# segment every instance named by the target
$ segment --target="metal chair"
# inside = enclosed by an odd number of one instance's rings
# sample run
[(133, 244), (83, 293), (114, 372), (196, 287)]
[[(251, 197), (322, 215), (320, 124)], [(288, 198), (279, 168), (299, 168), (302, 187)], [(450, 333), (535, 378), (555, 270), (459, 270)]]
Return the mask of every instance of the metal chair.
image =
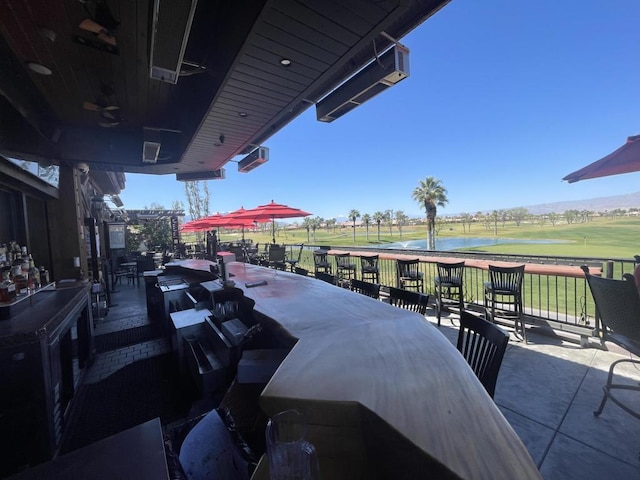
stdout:
[(419, 271), (419, 259), (404, 260), (399, 259), (396, 261), (397, 273), (397, 278), (398, 288), (403, 289), (407, 289), (412, 288), (419, 292), (423, 292), (424, 288), (423, 276), (423, 272)]
[(317, 250), (313, 252), (314, 266), (314, 272), (317, 276), (318, 273), (325, 273), (332, 274), (332, 266), (328, 260), (328, 256), (327, 251), (323, 250)]
[(461, 313), (464, 309), (463, 279), (465, 262), (449, 263), (440, 262), (436, 263), (438, 275), (434, 278), (436, 299), (436, 313), (438, 326), (440, 326), (442, 307), (455, 305)]
[(296, 267), (298, 266), (294, 267), (294, 272), (297, 274), (304, 276), (308, 276), (309, 271), (307, 269), (300, 267)]
[(379, 266), (378, 268), (379, 255), (374, 255), (370, 256), (360, 256), (361, 266), (361, 277), (363, 281), (369, 281), (373, 283), (379, 283)]
[(393, 287), (388, 287), (389, 291), (389, 303), (395, 306), (425, 315), (428, 303), (429, 296), (423, 293), (400, 289)]
[(291, 273), (292, 272), (294, 272), (294, 269), (299, 262), (300, 262), (304, 244), (300, 244), (299, 247), (298, 252), (296, 257), (294, 258), (293, 248), (293, 244), (290, 248), (292, 249), (289, 253), (289, 258), (285, 258), (285, 264), (289, 265)]
[[(602, 343), (611, 342), (623, 348), (635, 356), (640, 356), (640, 296), (633, 275), (624, 273), (623, 280), (604, 278), (591, 275), (587, 266), (582, 266), (583, 270), (595, 302), (597, 313), (602, 324)], [(603, 389), (604, 393), (600, 404), (597, 410), (593, 412), (595, 416), (599, 416), (602, 412), (607, 400), (610, 399), (626, 412), (636, 418), (640, 419), (640, 412), (630, 407), (614, 394), (616, 390), (640, 392), (640, 386), (614, 382), (614, 368), (624, 362), (640, 365), (640, 360), (629, 358), (613, 361), (610, 367), (607, 381)]]
[(522, 290), (522, 286), (524, 275), (524, 265), (512, 267), (502, 267), (493, 265), (489, 265), (489, 282), (484, 283), (484, 299), (485, 319), (495, 322), (496, 315), (503, 318), (513, 318), (516, 333), (519, 325), (522, 332), (522, 337), (525, 344), (527, 343), (523, 309)]
[(461, 311), (460, 316), (460, 325), (457, 342), (457, 347), (489, 394), (493, 398), (497, 379), (501, 365), (508, 343), (509, 335), (496, 325), (466, 311)]
[(315, 275), (316, 280), (317, 279), (333, 285), (336, 285), (336, 278), (335, 276), (328, 273), (321, 272), (317, 272)]
[(350, 262), (350, 254), (349, 252), (341, 254), (336, 254), (334, 255), (336, 263), (336, 273), (341, 280), (346, 278), (351, 279), (356, 277), (356, 264)]
[(350, 289), (355, 292), (368, 296), (375, 299), (379, 299), (380, 284), (367, 282), (356, 279), (352, 279), (350, 283)]
[(286, 249), (284, 246), (273, 244), (269, 247), (268, 258), (268, 267), (277, 269), (281, 270), (285, 270), (286, 268), (285, 260), (286, 256)]

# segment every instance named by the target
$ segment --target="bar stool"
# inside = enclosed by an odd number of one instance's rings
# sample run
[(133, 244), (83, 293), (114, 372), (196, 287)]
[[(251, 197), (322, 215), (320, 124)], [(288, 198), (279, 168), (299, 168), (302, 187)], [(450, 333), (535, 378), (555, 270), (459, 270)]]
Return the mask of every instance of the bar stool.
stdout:
[(342, 254), (336, 254), (334, 255), (336, 263), (336, 271), (337, 275), (341, 280), (346, 278), (350, 279), (356, 277), (356, 264), (350, 262), (350, 253), (346, 253)]
[(436, 313), (438, 326), (440, 326), (441, 314), (443, 306), (456, 305), (460, 313), (464, 310), (463, 293), (463, 279), (465, 262), (450, 263), (438, 262), (437, 267), (438, 275), (434, 278), (436, 298)]
[(419, 271), (419, 260), (417, 257), (416, 259), (406, 260), (397, 259), (396, 263), (398, 288), (404, 289), (408, 289), (412, 288), (419, 292), (423, 292), (423, 272)]
[(327, 251), (323, 250), (317, 250), (313, 252), (314, 266), (314, 274), (321, 273), (327, 273), (332, 274), (332, 267), (328, 260), (327, 255)]
[(489, 320), (495, 323), (495, 317), (498, 316), (505, 318), (513, 318), (515, 321), (514, 325), (517, 333), (519, 324), (522, 331), (523, 342), (527, 343), (526, 336), (526, 330), (524, 322), (522, 291), (522, 287), (525, 265), (521, 265), (513, 267), (501, 267), (493, 265), (489, 265), (489, 282), (484, 283), (484, 297), (485, 319)]
[(376, 284), (380, 283), (379, 280), (379, 270), (378, 265), (379, 255), (375, 255), (371, 256), (360, 256), (361, 264), (361, 277), (363, 281), (369, 281)]

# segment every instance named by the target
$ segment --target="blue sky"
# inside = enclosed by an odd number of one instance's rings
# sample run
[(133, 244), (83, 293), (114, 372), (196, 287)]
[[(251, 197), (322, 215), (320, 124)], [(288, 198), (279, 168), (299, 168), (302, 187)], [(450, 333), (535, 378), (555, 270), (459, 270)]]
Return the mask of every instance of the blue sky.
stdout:
[[(270, 150), (270, 161), (247, 174), (237, 173), (235, 163), (226, 164), (227, 180), (209, 182), (212, 213), (252, 207), (275, 200), (328, 219), (347, 215), (352, 208), (363, 214), (392, 209), (415, 215), (424, 213), (410, 195), (420, 180), (430, 176), (440, 179), (447, 191), (449, 203), (438, 212), (446, 215), (639, 192), (640, 172), (567, 184), (561, 177), (617, 149), (629, 135), (640, 134), (640, 3), (636, 0), (615, 0), (608, 2), (569, 0), (514, 1), (510, 0), (455, 0), (400, 41), (410, 49), (410, 77), (329, 125), (316, 121), (313, 106), (265, 143)], [(127, 174), (126, 187), (120, 196), (128, 209), (140, 209), (154, 202), (169, 208), (176, 199), (186, 203), (183, 183), (176, 181), (174, 175), (159, 176)]]

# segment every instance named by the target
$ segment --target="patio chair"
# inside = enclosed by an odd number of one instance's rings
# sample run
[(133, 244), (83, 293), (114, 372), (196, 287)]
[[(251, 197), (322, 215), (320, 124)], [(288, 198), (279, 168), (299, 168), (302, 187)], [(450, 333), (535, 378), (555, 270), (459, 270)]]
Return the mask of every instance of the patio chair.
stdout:
[(293, 272), (297, 264), (300, 262), (304, 244), (299, 244), (298, 247), (297, 256), (294, 256), (293, 244), (291, 247), (291, 250), (289, 254), (289, 258), (285, 258), (285, 263), (290, 266), (290, 271)]
[(501, 365), (508, 343), (509, 335), (498, 326), (466, 311), (460, 311), (460, 325), (457, 342), (457, 347), (489, 394), (493, 398), (497, 379)]
[(356, 277), (356, 264), (350, 262), (350, 254), (349, 252), (341, 254), (336, 254), (334, 255), (336, 263), (336, 273), (339, 278), (344, 279), (346, 278), (351, 279)]
[(388, 287), (389, 291), (389, 303), (395, 306), (425, 315), (428, 303), (429, 296), (423, 293), (400, 289), (393, 287)]
[(352, 279), (350, 283), (350, 289), (355, 292), (368, 296), (375, 299), (379, 299), (380, 284), (367, 282), (356, 279)]
[(369, 281), (373, 283), (379, 283), (379, 266), (378, 268), (379, 255), (374, 255), (370, 256), (360, 256), (361, 266), (361, 277), (363, 281)]
[[(597, 314), (602, 324), (602, 343), (611, 342), (623, 348), (636, 357), (640, 356), (640, 296), (633, 275), (625, 273), (622, 280), (604, 278), (591, 275), (587, 266), (582, 266), (583, 270), (595, 302)], [(614, 368), (623, 363), (629, 363), (640, 366), (640, 360), (629, 358), (613, 361), (610, 366), (607, 381), (603, 388), (604, 392), (601, 402), (597, 410), (593, 412), (595, 416), (599, 416), (602, 412), (607, 400), (610, 399), (626, 412), (636, 418), (640, 419), (640, 411), (633, 409), (613, 392), (618, 391), (640, 391), (640, 386), (627, 383), (614, 383)]]
[(320, 272), (315, 273), (315, 278), (322, 281), (335, 285), (336, 283), (336, 277), (328, 273)]
[(485, 319), (495, 322), (496, 316), (504, 318), (513, 318), (515, 331), (518, 332), (518, 326), (520, 326), (524, 343), (527, 343), (523, 309), (522, 290), (522, 286), (524, 275), (524, 265), (512, 267), (502, 267), (493, 265), (489, 265), (489, 282), (484, 283), (484, 297)]
[(438, 327), (440, 327), (442, 307), (455, 305), (461, 313), (464, 309), (463, 292), (464, 260), (463, 262), (451, 263), (438, 262), (436, 265), (438, 274), (434, 279), (436, 299), (436, 314)]
[(286, 248), (283, 246), (274, 244), (270, 246), (268, 256), (268, 267), (283, 270), (287, 269), (286, 268), (285, 260), (286, 254)]
[(424, 283), (423, 280), (423, 272), (419, 271), (419, 259), (404, 260), (397, 259), (396, 263), (397, 271), (397, 287), (401, 289), (414, 289), (419, 292), (423, 292)]
[(314, 274), (322, 273), (326, 273), (331, 274), (332, 272), (332, 266), (328, 260), (328, 256), (327, 251), (323, 250), (317, 250), (313, 252), (314, 266)]

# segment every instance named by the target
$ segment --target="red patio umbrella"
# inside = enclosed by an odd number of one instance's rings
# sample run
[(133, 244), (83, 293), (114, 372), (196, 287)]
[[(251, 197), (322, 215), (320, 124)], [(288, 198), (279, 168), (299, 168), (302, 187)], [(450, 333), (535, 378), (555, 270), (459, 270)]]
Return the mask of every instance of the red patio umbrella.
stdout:
[(273, 243), (275, 243), (275, 218), (288, 218), (305, 217), (313, 214), (302, 210), (285, 205), (276, 203), (272, 200), (269, 204), (263, 205), (257, 207), (238, 214), (234, 217), (242, 219), (250, 219), (254, 221), (272, 221), (272, 229)]
[(236, 210), (225, 215), (220, 219), (220, 226), (225, 227), (238, 228), (239, 226), (242, 230), (242, 239), (244, 243), (245, 239), (244, 232), (245, 227), (251, 227), (255, 226), (256, 221), (249, 218), (240, 218), (236, 216), (247, 211), (241, 207), (240, 209)]
[(183, 224), (182, 229), (184, 231), (199, 231), (210, 230), (211, 228), (220, 226), (220, 222), (224, 215), (217, 213), (216, 214), (205, 217), (187, 222)]
[(627, 137), (627, 142), (622, 146), (608, 155), (564, 177), (563, 180), (572, 183), (582, 180), (633, 172), (640, 171), (640, 135)]

